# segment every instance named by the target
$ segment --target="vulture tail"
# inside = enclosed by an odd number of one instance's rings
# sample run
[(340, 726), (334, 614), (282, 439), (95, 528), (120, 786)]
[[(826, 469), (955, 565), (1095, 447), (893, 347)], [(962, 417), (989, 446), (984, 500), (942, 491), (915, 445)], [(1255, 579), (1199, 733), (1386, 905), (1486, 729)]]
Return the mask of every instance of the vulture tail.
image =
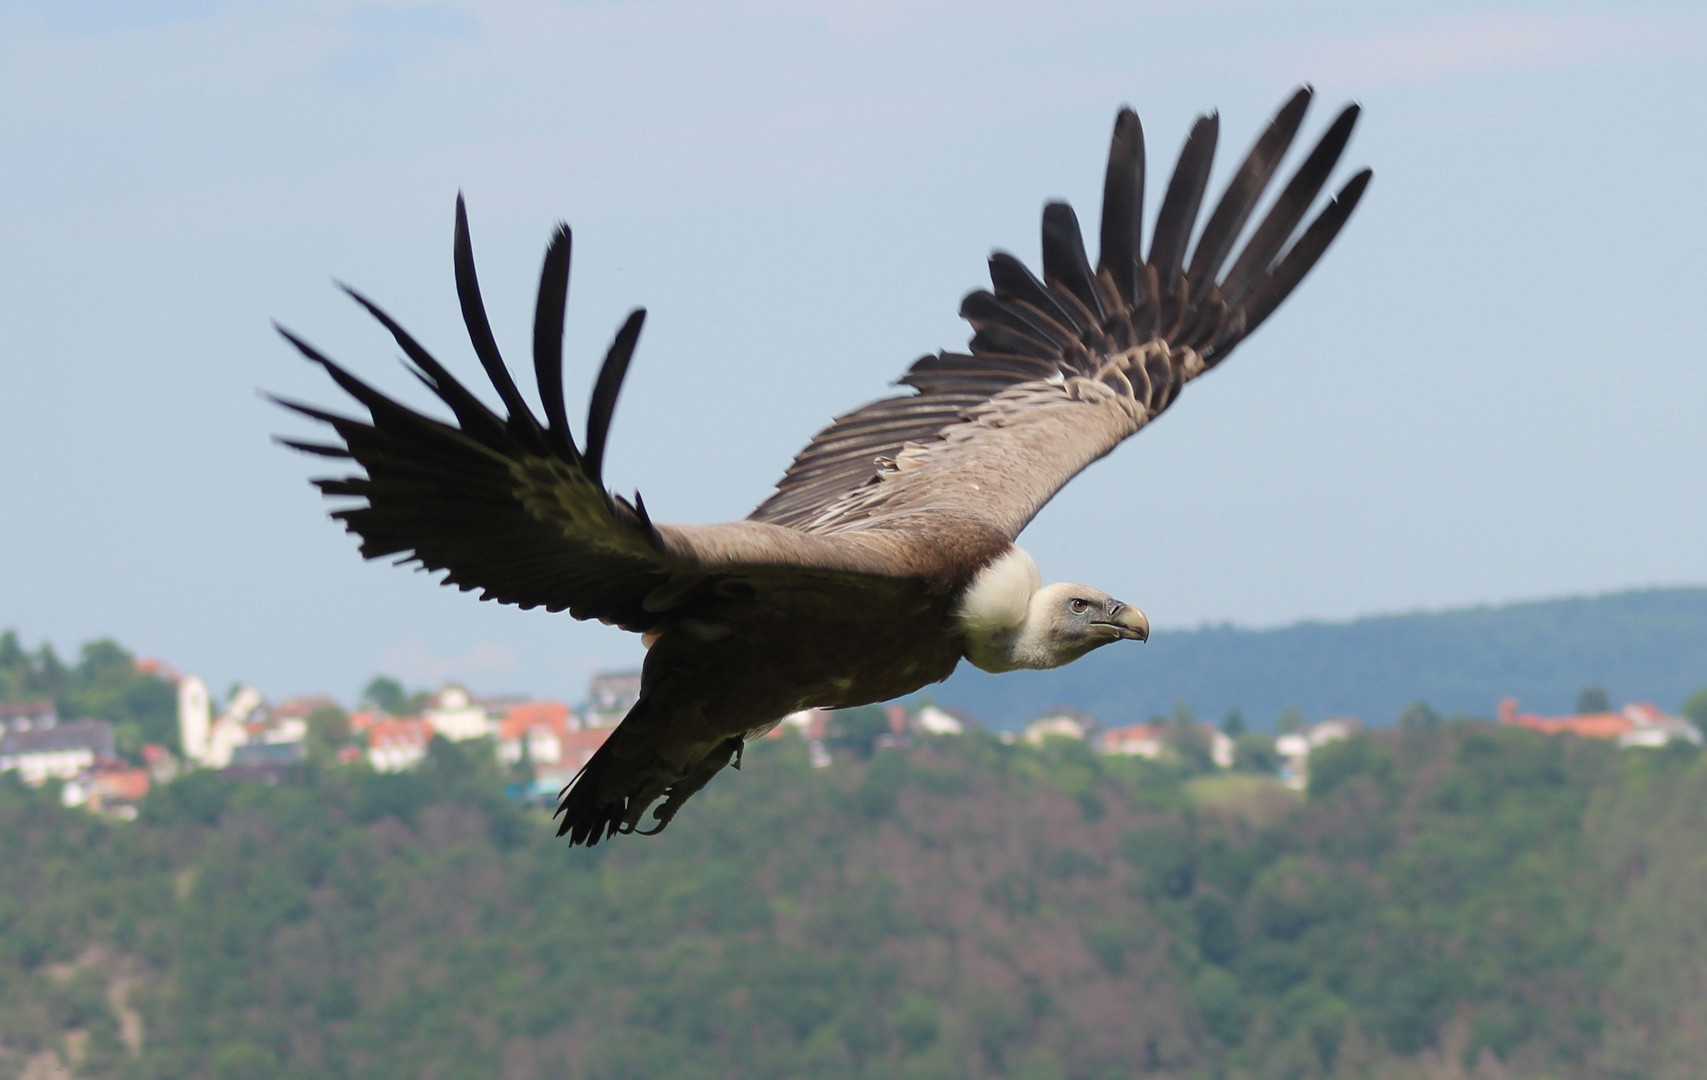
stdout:
[[(732, 764), (739, 769), (744, 740), (740, 735), (724, 740), (684, 773), (672, 772), (656, 755), (636, 746), (639, 753), (632, 757), (618, 756), (617, 747), (625, 745), (621, 728), (648, 706), (644, 695), (621, 724), (561, 791), (559, 805), (554, 816), (560, 818), (557, 835), (568, 838), (570, 845), (593, 846), (612, 836), (622, 834), (655, 835), (665, 829), (688, 799), (705, 787), (716, 774)], [(647, 810), (654, 807), (650, 825), (643, 821)]]

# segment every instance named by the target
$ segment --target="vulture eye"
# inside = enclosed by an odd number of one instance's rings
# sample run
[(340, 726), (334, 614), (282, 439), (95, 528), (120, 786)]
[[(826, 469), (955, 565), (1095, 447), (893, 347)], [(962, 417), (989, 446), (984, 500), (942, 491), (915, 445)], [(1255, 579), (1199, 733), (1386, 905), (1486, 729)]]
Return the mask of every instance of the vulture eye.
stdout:
[(1088, 609), (1090, 605), (1085, 599), (1079, 598), (1075, 598), (1069, 601), (1069, 609), (1075, 614), (1084, 614)]

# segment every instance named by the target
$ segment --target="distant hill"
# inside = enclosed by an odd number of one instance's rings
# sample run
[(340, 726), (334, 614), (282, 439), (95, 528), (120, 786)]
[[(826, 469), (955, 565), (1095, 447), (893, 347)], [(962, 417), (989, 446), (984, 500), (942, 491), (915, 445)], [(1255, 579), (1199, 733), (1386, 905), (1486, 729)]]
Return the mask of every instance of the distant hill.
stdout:
[(1376, 725), (1390, 724), (1409, 703), (1422, 699), (1441, 712), (1491, 716), (1500, 697), (1514, 695), (1525, 707), (1544, 712), (1568, 711), (1585, 685), (1603, 685), (1614, 702), (1645, 699), (1674, 710), (1689, 693), (1707, 685), (1707, 588), (1670, 588), (1450, 611), (1374, 617), (1343, 623), (1310, 622), (1266, 632), (1225, 627), (1158, 632), (1147, 645), (1109, 647), (1063, 669), (992, 676), (964, 664), (950, 680), (929, 692), (934, 701), (964, 709), (996, 728), (1014, 728), (1053, 705), (1075, 705), (1106, 723), (1133, 722), (1171, 711), (1179, 699), (1210, 719), (1239, 707), (1253, 726), (1266, 729), (1289, 703), (1313, 717), (1350, 714)]

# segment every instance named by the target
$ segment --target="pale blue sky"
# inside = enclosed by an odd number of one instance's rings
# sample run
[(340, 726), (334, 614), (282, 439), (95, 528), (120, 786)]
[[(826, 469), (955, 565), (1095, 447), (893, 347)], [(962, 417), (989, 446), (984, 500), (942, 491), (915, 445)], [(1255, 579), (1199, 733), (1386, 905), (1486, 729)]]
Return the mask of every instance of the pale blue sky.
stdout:
[(413, 396), (389, 340), (331, 287), (333, 276), (369, 291), (459, 371), (475, 369), (456, 316), (449, 260), (452, 199), (466, 191), (490, 312), (513, 362), (525, 363), (535, 278), (549, 227), (564, 217), (577, 231), (569, 327), (573, 416), (609, 336), (631, 305), (652, 310), (616, 424), (607, 475), (667, 520), (741, 517), (827, 417), (877, 395), (917, 354), (965, 342), (955, 311), (995, 245), (1035, 260), (1037, 215), (1046, 197), (1068, 196), (1091, 224), (1113, 111), (1128, 102), (1142, 114), (1154, 163), (1169, 163), (1195, 112), (1221, 109), (1224, 159), (1237, 156), (1295, 82), (1318, 86), (1312, 133), (1348, 98), (1366, 107), (1346, 162), (1377, 169), (1371, 192), (1325, 263), (1228, 366), (1194, 386), (1163, 421), (1071, 485), (1023, 537), (1050, 577), (1088, 581), (1145, 607), (1160, 630), (1217, 620), (1253, 625), (1707, 580), (1707, 371), (1698, 337), (1707, 231), (1699, 184), (1707, 168), (1707, 17), (1698, 4), (1112, 3), (219, 3), (0, 2), (0, 433), (7, 526), (0, 541), (0, 624), (64, 647), (106, 633), (223, 686), (243, 677), (274, 695), (322, 689), (347, 697), (374, 672), (576, 698), (591, 667), (635, 661), (639, 648), (618, 631), (481, 603), (391, 566), (363, 564), (305, 481), (317, 464), (269, 444), (271, 433), (307, 430), (258, 399), (258, 388), (331, 404), (338, 395), (270, 332), (275, 317), (387, 388)]

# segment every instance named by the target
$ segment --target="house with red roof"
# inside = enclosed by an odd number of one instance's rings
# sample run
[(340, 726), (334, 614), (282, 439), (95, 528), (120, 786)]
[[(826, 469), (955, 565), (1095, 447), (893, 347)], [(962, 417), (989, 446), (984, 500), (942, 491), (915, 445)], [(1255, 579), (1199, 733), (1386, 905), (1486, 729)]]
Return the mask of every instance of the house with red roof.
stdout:
[(148, 769), (131, 767), (117, 759), (106, 759), (65, 782), (61, 790), (61, 801), (66, 807), (85, 806), (90, 810), (133, 820), (137, 815), (137, 806), (149, 792), (152, 780)]
[(375, 772), (398, 772), (415, 768), (425, 757), (428, 744), (435, 733), (431, 722), (423, 718), (379, 719), (366, 728), (368, 743), (367, 758)]
[(537, 768), (555, 766), (563, 762), (565, 741), (570, 733), (581, 729), (580, 720), (566, 703), (551, 701), (529, 701), (512, 704), (498, 722), (496, 754), (500, 765), (513, 766), (526, 760)]
[(1702, 733), (1687, 719), (1671, 716), (1650, 702), (1635, 702), (1615, 711), (1548, 717), (1519, 711), (1517, 699), (1508, 697), (1499, 702), (1497, 714), (1500, 724), (1526, 728), (1550, 735), (1569, 734), (1581, 737), (1616, 741), (1620, 747), (1657, 747), (1677, 738), (1700, 746), (1703, 741)]
[(1153, 759), (1160, 755), (1166, 744), (1167, 729), (1163, 724), (1141, 723), (1104, 730), (1100, 735), (1098, 748), (1102, 753), (1132, 755)]
[[(1115, 755), (1125, 754), (1154, 759), (1161, 755), (1168, 744), (1174, 725), (1170, 723), (1141, 723), (1103, 730), (1097, 737), (1097, 748), (1101, 753)], [(1235, 747), (1232, 739), (1211, 724), (1198, 721), (1196, 728), (1208, 747), (1211, 760), (1216, 767), (1224, 769), (1232, 767), (1235, 757)]]

